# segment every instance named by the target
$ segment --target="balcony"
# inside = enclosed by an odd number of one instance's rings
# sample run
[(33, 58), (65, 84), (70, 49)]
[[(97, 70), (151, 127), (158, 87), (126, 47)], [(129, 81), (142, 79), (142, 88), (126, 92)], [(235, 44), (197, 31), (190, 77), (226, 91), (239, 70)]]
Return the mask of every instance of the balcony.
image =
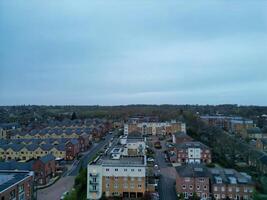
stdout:
[(89, 192), (98, 192), (99, 191), (99, 187), (93, 186), (89, 186)]
[(96, 177), (100, 175), (97, 173), (90, 173), (89, 176), (92, 177)]
[(99, 184), (99, 180), (91, 180), (89, 181), (90, 185), (94, 185)]

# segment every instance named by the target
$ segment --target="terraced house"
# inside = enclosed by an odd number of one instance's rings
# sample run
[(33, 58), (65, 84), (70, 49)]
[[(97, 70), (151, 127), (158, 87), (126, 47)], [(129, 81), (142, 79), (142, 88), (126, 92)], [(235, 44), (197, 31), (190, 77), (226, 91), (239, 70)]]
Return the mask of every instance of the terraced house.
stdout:
[(53, 145), (49, 144), (39, 145), (33, 144), (29, 145), (15, 144), (9, 144), (7, 145), (1, 145), (0, 148), (0, 159), (5, 160), (24, 160), (26, 161), (32, 159), (37, 159), (48, 154), (51, 154), (57, 158), (65, 159), (66, 155), (65, 144)]
[(48, 128), (50, 127), (43, 129), (40, 130), (34, 129), (29, 132), (15, 132), (11, 137), (11, 139), (39, 139), (58, 138), (56, 139), (63, 138), (78, 138), (83, 134), (85, 133), (88, 134), (89, 138), (92, 139), (92, 133), (91, 135), (92, 129), (87, 127), (72, 128), (74, 127), (62, 128), (54, 127), (56, 128)]

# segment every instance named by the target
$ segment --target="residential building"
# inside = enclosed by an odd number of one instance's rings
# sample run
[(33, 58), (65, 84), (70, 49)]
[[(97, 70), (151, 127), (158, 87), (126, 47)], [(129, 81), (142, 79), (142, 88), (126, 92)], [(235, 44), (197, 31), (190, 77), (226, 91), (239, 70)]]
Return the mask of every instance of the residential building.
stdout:
[(136, 156), (141, 155), (145, 155), (146, 145), (146, 138), (142, 136), (143, 135), (139, 132), (135, 132), (128, 135), (121, 136), (120, 140), (120, 144), (121, 144), (124, 146), (123, 155)]
[(53, 155), (49, 154), (47, 155), (42, 157), (38, 159), (36, 159), (26, 162), (19, 162), (14, 160), (3, 162), (1, 162), (0, 169), (1, 170), (16, 170), (33, 171), (34, 173), (35, 182), (39, 185), (44, 185), (48, 183), (49, 183), (50, 179), (54, 177), (56, 172), (56, 169), (55, 158)]
[[(126, 136), (122, 136), (117, 144), (113, 145), (101, 156), (88, 165), (87, 199), (99, 199), (104, 196), (107, 197), (111, 197), (136, 198), (143, 197), (149, 186), (152, 186), (146, 180), (146, 165), (147, 167), (145, 152), (145, 139), (141, 133), (137, 133), (130, 135)], [(149, 188), (151, 190), (154, 188), (150, 187)]]
[(241, 135), (248, 129), (254, 127), (254, 124), (252, 120), (241, 118), (243, 117), (237, 117), (227, 116), (217, 115), (213, 116), (208, 115), (204, 116), (200, 116), (200, 119), (210, 126), (216, 126), (228, 131), (236, 133)]
[(32, 167), (35, 176), (35, 180), (39, 185), (43, 185), (48, 184), (51, 178), (55, 177), (56, 171), (56, 167), (55, 158), (52, 154), (48, 154), (48, 155), (41, 157), (41, 158), (34, 161)]
[(145, 156), (121, 156), (114, 156), (111, 158), (107, 156), (102, 157), (94, 163), (88, 165), (88, 172), (87, 195), (87, 199), (99, 199), (103, 196), (109, 197), (116, 196), (126, 198), (133, 198), (142, 197), (146, 191), (146, 160)]
[(172, 137), (172, 142), (175, 144), (181, 144), (185, 142), (189, 142), (193, 141), (193, 137), (192, 139), (190, 136), (183, 132), (177, 132), (173, 134)]
[(143, 122), (139, 123), (132, 122), (134, 123), (128, 123), (124, 124), (124, 134), (127, 135), (132, 133), (133, 132), (140, 132), (144, 135), (164, 135), (168, 134), (170, 135), (176, 132), (181, 132), (185, 133), (186, 131), (186, 127), (185, 123), (179, 122), (175, 122), (177, 121), (173, 120), (170, 122)]
[(78, 155), (80, 151), (80, 147), (79, 142), (77, 139), (72, 139), (68, 141), (65, 146), (67, 147), (65, 147), (66, 151), (66, 160), (72, 160), (76, 158), (77, 158)]
[(215, 168), (210, 168), (209, 171), (211, 175), (211, 192), (216, 200), (230, 198), (228, 199), (243, 200), (251, 200), (252, 198), (252, 193), (254, 189), (254, 184), (250, 176), (245, 173), (240, 173), (233, 169)]
[(0, 139), (10, 139), (11, 135), (13, 131), (20, 131), (21, 129), (21, 128), (20, 124), (16, 123), (1, 123), (0, 126)]
[(252, 127), (254, 128), (250, 128), (246, 130), (246, 131), (243, 135), (244, 138), (254, 139), (258, 139), (267, 138), (267, 132), (263, 132), (263, 130), (258, 127)]
[(256, 148), (259, 150), (267, 152), (267, 138), (260, 138), (262, 139), (257, 139), (256, 142)]
[(175, 168), (177, 173), (176, 180), (176, 191), (178, 196), (184, 195), (182, 196), (186, 199), (188, 199), (194, 195), (194, 193), (203, 200), (208, 198), (210, 195), (210, 178), (209, 173), (207, 169), (204, 165), (194, 164), (188, 164), (190, 165), (186, 165), (180, 166)]
[(4, 170), (0, 170), (0, 199), (3, 200), (32, 200), (36, 199), (36, 197), (34, 187), (34, 174), (33, 172), (25, 171), (18, 171)]
[(211, 151), (209, 147), (200, 142), (196, 141), (191, 141), (193, 142), (186, 142), (179, 144), (175, 144), (174, 148), (173, 149), (174, 153), (176, 156), (176, 163), (182, 164), (193, 163), (211, 163), (212, 161)]

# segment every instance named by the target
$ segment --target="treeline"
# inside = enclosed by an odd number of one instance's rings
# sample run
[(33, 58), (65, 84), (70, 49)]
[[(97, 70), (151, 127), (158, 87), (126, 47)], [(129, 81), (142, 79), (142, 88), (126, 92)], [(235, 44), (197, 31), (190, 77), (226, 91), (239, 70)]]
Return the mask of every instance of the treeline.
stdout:
[(74, 111), (77, 115), (77, 118), (81, 119), (90, 118), (104, 118), (111, 119), (126, 120), (130, 116), (138, 115), (153, 116), (158, 116), (161, 121), (179, 118), (184, 112), (190, 112), (194, 114), (199, 113), (197, 114), (203, 115), (207, 114), (211, 115), (218, 114), (240, 116), (253, 119), (259, 121), (258, 115), (259, 116), (267, 113), (267, 106), (241, 106), (229, 104), (225, 105), (138, 105), (116, 106), (76, 106), (72, 105), (66, 106), (36, 106), (32, 105), (16, 106), (0, 106), (0, 122), (18, 122), (25, 125), (30, 123), (34, 121), (38, 121), (42, 122), (53, 119), (60, 120), (66, 119), (66, 118), (70, 119)]

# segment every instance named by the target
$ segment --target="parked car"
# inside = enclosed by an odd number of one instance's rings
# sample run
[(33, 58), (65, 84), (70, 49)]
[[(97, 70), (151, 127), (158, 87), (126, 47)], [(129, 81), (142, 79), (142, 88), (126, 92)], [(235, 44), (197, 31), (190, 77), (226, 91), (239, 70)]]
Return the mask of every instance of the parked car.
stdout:
[(162, 147), (160, 141), (158, 141), (154, 143), (154, 147), (158, 149), (161, 149)]
[(147, 161), (150, 162), (154, 162), (154, 159), (152, 158), (148, 158)]
[(64, 198), (70, 193), (67, 191), (65, 192), (64, 192), (60, 198), (60, 200), (64, 200)]

